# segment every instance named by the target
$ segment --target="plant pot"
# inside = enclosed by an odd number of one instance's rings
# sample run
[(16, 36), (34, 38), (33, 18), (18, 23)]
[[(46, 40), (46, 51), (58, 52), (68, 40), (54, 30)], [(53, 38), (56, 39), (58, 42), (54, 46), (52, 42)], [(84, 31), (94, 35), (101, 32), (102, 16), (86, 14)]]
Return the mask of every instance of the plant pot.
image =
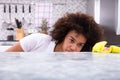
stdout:
[(43, 30), (39, 33), (47, 34), (49, 33), (45, 30)]

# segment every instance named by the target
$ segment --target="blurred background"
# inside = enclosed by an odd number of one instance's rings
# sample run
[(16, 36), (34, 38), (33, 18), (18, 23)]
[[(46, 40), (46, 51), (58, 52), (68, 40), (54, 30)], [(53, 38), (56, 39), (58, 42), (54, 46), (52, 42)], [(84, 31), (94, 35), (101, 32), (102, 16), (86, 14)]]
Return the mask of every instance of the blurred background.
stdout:
[(45, 27), (48, 33), (52, 28), (52, 26), (56, 20), (62, 16), (67, 12), (81, 12), (89, 14), (93, 16), (98, 24), (105, 30), (105, 38), (108, 42), (108, 44), (112, 45), (120, 45), (120, 15), (119, 17), (120, 11), (120, 1), (118, 0), (0, 0), (0, 44), (1, 46), (8, 45), (12, 45), (18, 41), (20, 40), (18, 38), (17, 40), (18, 34), (16, 33), (20, 32), (16, 30), (17, 28), (21, 29), (21, 33), (25, 32), (23, 33), (25, 34), (20, 36), (22, 36), (22, 38), (30, 34), (34, 33), (38, 33), (42, 31), (43, 29), (43, 27)]

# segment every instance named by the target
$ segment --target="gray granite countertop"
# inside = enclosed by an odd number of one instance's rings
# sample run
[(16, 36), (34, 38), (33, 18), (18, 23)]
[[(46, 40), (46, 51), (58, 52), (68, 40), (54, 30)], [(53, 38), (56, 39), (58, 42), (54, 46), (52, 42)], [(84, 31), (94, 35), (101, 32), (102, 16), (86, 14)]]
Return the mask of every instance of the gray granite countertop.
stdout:
[(27, 53), (15, 53), (11, 52), (7, 53), (3, 52), (5, 53), (0, 53), (0, 80), (120, 80), (120, 54), (108, 54), (92, 53), (88, 52), (70, 53), (43, 53), (39, 52), (35, 53), (31, 52)]

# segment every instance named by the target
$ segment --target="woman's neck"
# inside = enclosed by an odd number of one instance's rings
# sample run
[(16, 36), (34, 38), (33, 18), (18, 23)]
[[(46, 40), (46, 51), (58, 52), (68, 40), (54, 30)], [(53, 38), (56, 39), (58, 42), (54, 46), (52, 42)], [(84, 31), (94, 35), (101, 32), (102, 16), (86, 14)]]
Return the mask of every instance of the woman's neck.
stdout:
[(56, 44), (54, 51), (55, 52), (62, 52), (63, 51), (62, 48), (62, 43), (58, 44)]

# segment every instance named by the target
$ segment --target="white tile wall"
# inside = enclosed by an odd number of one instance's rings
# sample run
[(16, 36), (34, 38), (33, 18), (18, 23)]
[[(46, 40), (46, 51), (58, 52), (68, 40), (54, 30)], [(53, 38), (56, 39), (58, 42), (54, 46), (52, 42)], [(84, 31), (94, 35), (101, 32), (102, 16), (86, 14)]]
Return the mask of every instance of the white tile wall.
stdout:
[(53, 9), (53, 4), (52, 3), (48, 3), (47, 1), (47, 3), (45, 2), (43, 3), (36, 3), (35, 6), (35, 26), (36, 26), (40, 27), (42, 23), (42, 21), (45, 17), (47, 20), (49, 28), (50, 27), (52, 26), (52, 19), (53, 21), (52, 17)]
[[(32, 22), (33, 24), (33, 28), (37, 26), (38, 26), (38, 24), (40, 25), (39, 21), (38, 21), (40, 17), (36, 18), (38, 17), (35, 17), (36, 9), (39, 9), (35, 6), (36, 2), (37, 4), (40, 3), (50, 3), (52, 6), (51, 10), (53, 11), (49, 14), (51, 14), (51, 20), (48, 21), (52, 21), (50, 23), (51, 27), (57, 19), (62, 16), (67, 12), (80, 12), (80, 11), (84, 13), (86, 13), (87, 7), (87, 1), (89, 0), (0, 0), (0, 23), (1, 21), (0, 26), (0, 40), (6, 40), (6, 36), (7, 34), (5, 28), (4, 29), (2, 25), (1, 27), (3, 20), (4, 17), (5, 19), (6, 20), (4, 21), (9, 22), (13, 22), (11, 23), (15, 25), (14, 19), (15, 17), (20, 19), (18, 20), (22, 20), (23, 16), (25, 19), (24, 23), (25, 22), (27, 23)], [(7, 13), (3, 15), (3, 4), (4, 2), (7, 6), (7, 11), (8, 11), (8, 4), (11, 4), (12, 10), (12, 11), (11, 15), (7, 12)], [(31, 9), (32, 13), (30, 15), (28, 12), (28, 7), (30, 3), (32, 6), (32, 11)], [(14, 11), (14, 7), (17, 3), (18, 8), (18, 12), (17, 15)], [(22, 13), (22, 8), (23, 4), (25, 7), (25, 13)], [(24, 25), (25, 28), (29, 27), (27, 26), (29, 25)], [(9, 16), (11, 16), (11, 20), (11, 21), (10, 20)], [(44, 14), (43, 12), (42, 14)]]

